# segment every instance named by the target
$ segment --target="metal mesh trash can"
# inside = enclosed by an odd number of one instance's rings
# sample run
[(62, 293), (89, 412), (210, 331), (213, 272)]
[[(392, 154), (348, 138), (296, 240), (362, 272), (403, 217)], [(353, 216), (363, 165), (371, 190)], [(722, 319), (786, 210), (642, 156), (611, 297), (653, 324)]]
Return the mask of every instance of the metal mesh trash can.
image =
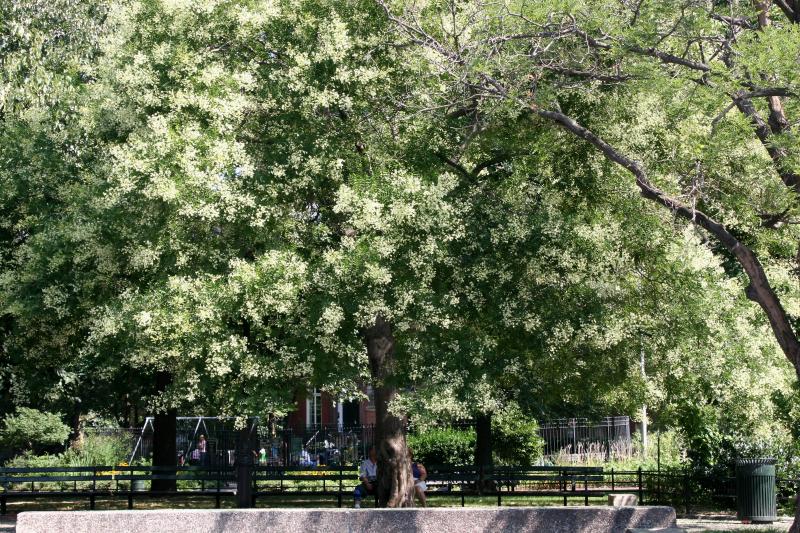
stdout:
[(736, 468), (736, 484), (737, 518), (741, 520), (746, 521), (770, 523), (777, 519), (776, 496), (776, 479), (775, 460), (767, 458), (759, 459), (742, 459), (737, 461)]

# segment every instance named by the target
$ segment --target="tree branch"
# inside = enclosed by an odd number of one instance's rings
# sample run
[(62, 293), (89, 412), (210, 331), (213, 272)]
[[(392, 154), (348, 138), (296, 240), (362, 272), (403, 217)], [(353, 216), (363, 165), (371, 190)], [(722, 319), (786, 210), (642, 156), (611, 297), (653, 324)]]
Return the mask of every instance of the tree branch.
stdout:
[(751, 21), (744, 17), (733, 17), (721, 15), (717, 13), (711, 13), (710, 16), (712, 19), (720, 21), (733, 26), (738, 26), (744, 29), (756, 29), (756, 25), (751, 22)]
[(483, 170), (500, 163), (508, 159), (508, 154), (503, 153), (497, 156), (484, 161), (475, 166), (471, 173), (473, 177), (477, 177), (480, 173)]
[(578, 70), (555, 66), (542, 65), (542, 68), (560, 74), (567, 76), (579, 78), (590, 79), (608, 83), (614, 83), (627, 81), (633, 79), (635, 76), (627, 75), (616, 75), (604, 74), (596, 72)]
[(435, 153), (436, 157), (449, 166), (458, 172), (458, 173), (467, 178), (472, 178), (473, 174), (469, 172), (466, 168), (459, 163), (453, 160), (441, 153)]
[(733, 103), (742, 114), (750, 120), (756, 134), (772, 160), (776, 171), (786, 186), (800, 193), (800, 175), (793, 171), (784, 167), (784, 162), (787, 156), (786, 150), (771, 143), (770, 137), (773, 133), (770, 127), (757, 111), (752, 101), (745, 92), (741, 91), (733, 95)]
[(775, 4), (780, 8), (789, 20), (790, 22), (795, 23), (799, 22), (798, 17), (800, 14), (785, 0), (775, 0)]
[(626, 49), (637, 54), (653, 57), (658, 59), (663, 63), (680, 65), (691, 69), (706, 73), (710, 71), (711, 67), (706, 63), (694, 61), (662, 51), (652, 47), (648, 48), (645, 48), (637, 46), (627, 46)]
[(761, 263), (752, 250), (742, 243), (721, 224), (700, 210), (688, 207), (678, 200), (666, 194), (650, 182), (644, 170), (639, 163), (628, 157), (570, 117), (560, 112), (531, 107), (532, 111), (538, 116), (553, 122), (574, 135), (590, 143), (608, 159), (618, 164), (633, 175), (643, 197), (670, 209), (675, 214), (698, 225), (710, 233), (730, 252), (734, 255), (748, 276), (749, 282), (745, 292), (748, 298), (760, 305), (766, 314), (775, 336), (785, 355), (793, 365), (800, 379), (800, 344), (787, 314), (774, 290), (771, 286)]

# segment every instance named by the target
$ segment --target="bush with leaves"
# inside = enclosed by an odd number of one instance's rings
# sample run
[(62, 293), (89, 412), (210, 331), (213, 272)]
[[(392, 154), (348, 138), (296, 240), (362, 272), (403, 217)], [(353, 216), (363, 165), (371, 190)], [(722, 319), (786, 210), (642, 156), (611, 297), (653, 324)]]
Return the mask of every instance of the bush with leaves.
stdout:
[(89, 430), (81, 440), (76, 442), (62, 455), (65, 466), (92, 466), (97, 465), (112, 466), (127, 462), (130, 456), (133, 445), (129, 436), (113, 434), (99, 434)]
[(4, 419), (4, 426), (0, 434), (0, 442), (5, 446), (16, 452), (30, 452), (37, 453), (56, 447), (63, 446), (69, 436), (70, 428), (62, 422), (60, 414), (39, 411), (35, 409), (20, 407), (15, 414), (9, 415)]
[(9, 460), (5, 465), (11, 467), (28, 467), (32, 468), (49, 467), (116, 466), (127, 463), (131, 452), (132, 444), (128, 436), (112, 434), (100, 434), (89, 432), (80, 440), (75, 442), (64, 453), (36, 455), (29, 450)]
[(413, 451), (415, 460), (427, 465), (470, 465), (474, 463), (474, 452), (476, 437), (474, 430), (470, 429), (440, 428), (431, 428), (417, 434), (411, 434), (407, 436), (408, 445)]
[(544, 442), (539, 433), (539, 426), (535, 419), (527, 417), (517, 408), (511, 409), (509, 408), (496, 414), (492, 418), (493, 450), (495, 462), (502, 465), (527, 466), (534, 464), (543, 456)]

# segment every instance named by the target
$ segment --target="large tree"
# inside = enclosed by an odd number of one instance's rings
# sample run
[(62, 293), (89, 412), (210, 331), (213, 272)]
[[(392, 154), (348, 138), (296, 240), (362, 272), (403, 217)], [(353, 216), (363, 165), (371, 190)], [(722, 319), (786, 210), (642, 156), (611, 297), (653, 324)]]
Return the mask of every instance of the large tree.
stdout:
[[(42, 227), (12, 254), (13, 265), (3, 283), (8, 314), (18, 322), (39, 320), (39, 328), (14, 329), (10, 343), (20, 358), (38, 350), (53, 354), (46, 341), (59, 339), (61, 359), (50, 361), (48, 369), (83, 368), (86, 376), (102, 383), (135, 382), (142, 376), (152, 386), (141, 388), (162, 427), (170, 428), (177, 409), (191, 405), (230, 415), (286, 410), (297, 386), (324, 386), (335, 392), (352, 391), (363, 376), (374, 382), (378, 404), (383, 505), (409, 505), (411, 480), (400, 415), (388, 408), (400, 381), (395, 374), (394, 329), (437, 318), (430, 282), (441, 252), (438, 245), (454, 227), (452, 210), (443, 200), (447, 187), (404, 172), (393, 156), (391, 128), (379, 104), (387, 90), (406, 91), (402, 84), (392, 85), (402, 67), (380, 36), (386, 21), (373, 3), (159, 2), (110, 2), (97, 57), (81, 69), (81, 89), (71, 107), (75, 137), (67, 149), (96, 156), (73, 166), (52, 164), (79, 185), (42, 222)], [(68, 341), (46, 334), (52, 327), (42, 310), (57, 314), (75, 333)], [(15, 186), (24, 186), (28, 179), (9, 167), (6, 175)], [(58, 122), (45, 119), (42, 129), (51, 133)], [(171, 446), (166, 446), (160, 460), (170, 462)]]
[[(410, 24), (372, 1), (139, 1), (92, 8), (66, 0), (56, 11), (35, 3), (54, 44), (77, 45), (78, 58), (43, 71), (66, 87), (55, 102), (27, 93), (26, 69), (46, 67), (59, 54), (30, 58), (22, 45), (7, 40), (10, 81), (3, 122), (0, 173), (4, 186), (0, 333), (20, 396), (38, 378), (43, 386), (62, 381), (75, 397), (106, 401), (122, 383), (133, 385), (168, 428), (177, 410), (191, 406), (227, 416), (286, 411), (297, 389), (316, 386), (344, 396), (356, 393), (359, 380), (372, 381), (376, 391), (381, 479), (379, 501), (392, 507), (411, 504), (410, 473), (402, 430), (402, 403), (408, 389), (430, 380), (443, 388), (433, 401), (457, 397), (474, 414), (485, 413), (530, 391), (574, 401), (590, 383), (599, 402), (628, 407), (648, 397), (642, 380), (620, 394), (615, 386), (635, 371), (644, 333), (665, 355), (654, 360), (653, 376), (667, 392), (669, 370), (694, 340), (731, 358), (735, 332), (721, 335), (709, 316), (733, 325), (741, 310), (740, 301), (706, 313), (731, 287), (718, 287), (720, 262), (735, 276), (743, 241), (773, 259), (768, 266), (786, 275), (780, 254), (794, 231), (782, 187), (764, 187), (775, 160), (732, 149), (752, 131), (721, 117), (716, 123), (725, 143), (686, 143), (683, 137), (699, 138), (693, 126), (722, 100), (729, 76), (709, 71), (698, 80), (670, 69), (691, 67), (674, 52), (677, 29), (650, 50), (639, 42), (655, 34), (663, 17), (687, 33), (681, 11), (639, 7), (631, 21), (611, 28), (638, 44), (618, 44), (602, 26), (622, 12), (616, 3), (575, 5), (558, 19), (544, 4), (529, 11), (478, 4), (432, 4)], [(618, 163), (623, 149), (642, 154), (649, 166), (636, 166), (650, 195), (656, 191), (642, 167), (676, 191), (691, 182), (690, 208), (672, 203), (679, 214), (733, 216), (725, 201), (741, 197), (735, 251), (710, 260), (693, 234), (674, 231), (671, 219), (636, 202), (624, 174), (605, 164), (594, 148)], [(76, 32), (62, 17), (100, 24), (86, 44), (60, 35)], [(590, 141), (578, 147), (550, 125), (553, 120)], [(572, 119), (598, 127), (619, 143), (614, 149)], [(644, 296), (657, 290), (676, 299), (668, 307)], [(435, 52), (423, 56), (405, 45), (408, 36)], [(713, 29), (733, 25), (703, 11)], [(698, 87), (702, 98), (686, 101), (686, 87)], [(392, 22), (405, 31), (400, 43), (389, 31)], [(693, 181), (680, 178), (690, 156)], [(754, 327), (751, 346), (762, 347), (760, 329)], [(7, 20), (26, 21), (24, 9)], [(729, 179), (739, 168), (747, 181)], [(682, 268), (687, 256), (701, 259)]]

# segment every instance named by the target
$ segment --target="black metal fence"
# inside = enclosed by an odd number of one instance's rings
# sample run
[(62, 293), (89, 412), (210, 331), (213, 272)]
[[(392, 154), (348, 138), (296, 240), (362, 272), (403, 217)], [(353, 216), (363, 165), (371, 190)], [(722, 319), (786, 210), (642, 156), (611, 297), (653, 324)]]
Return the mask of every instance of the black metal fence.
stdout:
[(540, 424), (540, 434), (544, 442), (544, 455), (548, 456), (565, 455), (569, 459), (585, 458), (604, 459), (631, 457), (632, 447), (629, 416), (618, 416), (616, 417), (606, 417), (596, 423), (591, 423), (588, 419), (578, 418), (560, 419)]
[[(5, 512), (7, 503), (21, 502), (16, 510), (24, 509), (32, 499), (57, 500), (87, 498), (92, 509), (97, 498), (127, 498), (128, 509), (133, 507), (134, 499), (179, 496), (203, 497), (194, 505), (205, 506), (213, 499), (219, 508), (221, 498), (236, 497), (239, 505), (256, 505), (256, 498), (280, 497), (280, 505), (292, 505), (308, 496), (333, 496), (341, 507), (344, 498), (352, 498), (352, 492), (357, 482), (357, 469), (352, 466), (262, 466), (241, 462), (236, 466), (178, 466), (172, 467), (128, 466), (41, 467), (18, 468), (0, 467), (0, 511)], [(473, 466), (440, 468), (430, 465), (429, 496), (450, 497), (452, 505), (465, 504), (465, 497), (495, 497), (498, 506), (510, 498), (548, 498), (550, 504), (605, 504), (607, 494), (636, 493), (640, 504), (670, 504), (681, 514), (689, 514), (701, 508), (734, 508), (736, 501), (735, 479), (727, 472), (713, 472), (683, 468), (655, 471), (572, 466), (508, 467), (477, 469)], [(779, 505), (791, 504), (796, 496), (800, 480), (779, 478), (776, 485)], [(153, 490), (151, 483), (155, 480), (174, 480), (175, 488)], [(477, 503), (485, 505), (487, 501), (479, 499)]]
[[(310, 427), (269, 424), (259, 425), (256, 418), (247, 422), (255, 464), (275, 466), (310, 466), (346, 464), (355, 464), (366, 456), (369, 448), (375, 441), (375, 427), (370, 425), (345, 427), (335, 424)], [(560, 462), (581, 462), (587, 459), (600, 460), (630, 457), (632, 452), (630, 421), (628, 417), (607, 417), (594, 424), (583, 418), (557, 420), (541, 424), (539, 431), (544, 443), (544, 456), (557, 456)], [(176, 441), (177, 454), (176, 464), (233, 466), (237, 440), (242, 438), (232, 419), (195, 417), (178, 419)], [(148, 421), (143, 428), (116, 428), (91, 430), (99, 434), (114, 435), (128, 442), (131, 450), (129, 463), (152, 457), (153, 424)], [(206, 438), (206, 453), (201, 455), (198, 446), (201, 434)], [(472, 423), (463, 423), (453, 426), (463, 429), (473, 428)]]

